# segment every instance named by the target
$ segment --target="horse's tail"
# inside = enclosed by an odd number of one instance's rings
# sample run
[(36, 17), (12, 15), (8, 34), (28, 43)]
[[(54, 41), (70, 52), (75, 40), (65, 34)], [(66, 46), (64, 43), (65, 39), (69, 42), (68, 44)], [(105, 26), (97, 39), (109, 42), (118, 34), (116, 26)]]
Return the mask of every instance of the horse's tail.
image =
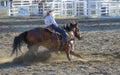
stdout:
[(11, 57), (16, 51), (16, 56), (18, 51), (18, 50), (22, 52), (21, 49), (22, 44), (27, 43), (27, 37), (26, 39), (27, 35), (27, 31), (20, 34), (20, 35), (15, 37), (13, 43), (13, 47), (12, 45), (13, 49), (13, 52), (12, 50)]

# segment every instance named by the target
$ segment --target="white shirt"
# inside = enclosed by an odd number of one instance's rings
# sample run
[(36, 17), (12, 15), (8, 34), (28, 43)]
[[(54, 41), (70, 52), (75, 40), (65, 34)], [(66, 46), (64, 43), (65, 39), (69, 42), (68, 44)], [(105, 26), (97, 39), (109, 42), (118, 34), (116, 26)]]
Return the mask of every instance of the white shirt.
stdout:
[(46, 16), (44, 21), (47, 26), (54, 24), (54, 25), (58, 26), (58, 25), (52, 15), (48, 15), (50, 16)]

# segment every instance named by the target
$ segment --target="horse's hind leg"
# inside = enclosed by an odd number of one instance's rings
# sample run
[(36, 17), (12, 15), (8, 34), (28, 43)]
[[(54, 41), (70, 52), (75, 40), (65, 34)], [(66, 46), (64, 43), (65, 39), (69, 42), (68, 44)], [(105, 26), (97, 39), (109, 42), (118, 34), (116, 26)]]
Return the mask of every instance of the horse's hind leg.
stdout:
[(36, 45), (29, 45), (27, 46), (29, 50), (30, 51), (28, 51), (30, 55), (35, 55), (36, 57), (37, 53), (39, 47)]
[(71, 50), (70, 49), (70, 54), (71, 54), (77, 57), (82, 58), (80, 55)]

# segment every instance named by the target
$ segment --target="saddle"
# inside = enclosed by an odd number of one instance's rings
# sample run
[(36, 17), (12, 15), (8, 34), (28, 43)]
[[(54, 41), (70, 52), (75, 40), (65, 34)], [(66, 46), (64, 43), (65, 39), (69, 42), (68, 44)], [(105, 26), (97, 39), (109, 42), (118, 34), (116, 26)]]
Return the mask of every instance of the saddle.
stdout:
[(53, 33), (60, 35), (61, 35), (61, 34), (55, 31), (51, 26), (47, 26), (46, 29)]
[[(58, 32), (55, 31), (51, 26), (47, 26), (46, 29), (52, 33), (55, 33), (57, 38), (57, 39), (61, 41), (61, 46), (64, 47), (64, 38), (62, 38), (62, 35)], [(60, 36), (60, 37), (59, 38), (59, 36)]]

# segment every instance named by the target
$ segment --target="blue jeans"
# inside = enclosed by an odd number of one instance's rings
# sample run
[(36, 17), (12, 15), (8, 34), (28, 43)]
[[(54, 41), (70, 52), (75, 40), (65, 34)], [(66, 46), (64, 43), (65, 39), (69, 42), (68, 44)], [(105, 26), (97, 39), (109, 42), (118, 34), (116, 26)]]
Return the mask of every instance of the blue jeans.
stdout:
[(66, 31), (62, 28), (52, 24), (53, 25), (50, 25), (53, 29), (61, 34), (63, 38), (67, 40), (67, 39), (71, 39), (69, 38), (71, 37), (67, 36)]

